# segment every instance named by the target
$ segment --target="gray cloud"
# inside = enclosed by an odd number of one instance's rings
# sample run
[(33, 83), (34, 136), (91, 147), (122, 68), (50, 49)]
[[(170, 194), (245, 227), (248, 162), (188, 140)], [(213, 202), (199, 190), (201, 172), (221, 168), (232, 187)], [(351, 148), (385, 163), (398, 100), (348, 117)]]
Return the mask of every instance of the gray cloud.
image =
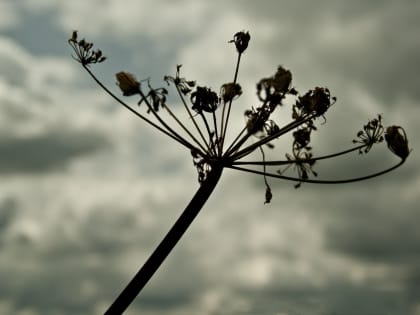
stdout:
[(87, 131), (81, 132), (59, 132), (49, 132), (44, 134), (27, 137), (2, 137), (0, 140), (0, 172), (4, 174), (11, 173), (29, 173), (36, 172), (40, 173), (58, 169), (64, 167), (71, 160), (86, 154), (90, 154), (109, 146), (109, 142), (101, 135), (96, 132), (91, 132)]
[(18, 201), (14, 197), (9, 196), (4, 198), (4, 199), (0, 201), (0, 249), (9, 242), (8, 241), (9, 231), (19, 214), (20, 207), (19, 209)]
[[(102, 312), (150, 253), (197, 187), (195, 169), (185, 169), (191, 158), (189, 154), (131, 122), (127, 116), (96, 109), (99, 101), (88, 95), (103, 93), (92, 84), (86, 87), (87, 78), (76, 76), (61, 63), (48, 63), (52, 55), (59, 60), (70, 59), (65, 40), (74, 27), (101, 47), (109, 58), (103, 66), (95, 67), (115, 89), (113, 73), (123, 68), (160, 81), (161, 75), (173, 72), (175, 63), (183, 63), (185, 72), (200, 76), (204, 84), (214, 79), (227, 81), (232, 71), (226, 43), (234, 28), (250, 29), (252, 40), (242, 65), (240, 79), (250, 83), (253, 97), (257, 79), (271, 74), (279, 63), (292, 70), (297, 88), (303, 89), (326, 84), (339, 99), (315, 147), (329, 151), (347, 147), (370, 113), (382, 112), (386, 118), (409, 127), (410, 146), (415, 148), (406, 166), (390, 175), (364, 183), (336, 187), (305, 185), (299, 190), (293, 189), (293, 184), (271, 180), (274, 197), (272, 205), (263, 206), (264, 183), (262, 178), (226, 171), (219, 187), (187, 234), (127, 313), (193, 315), (270, 314), (359, 315), (418, 315), (419, 256), (415, 248), (420, 240), (415, 224), (420, 218), (415, 206), (418, 187), (418, 163), (415, 158), (418, 109), (414, 106), (419, 96), (415, 57), (420, 45), (415, 39), (418, 32), (417, 3), (409, 1), (375, 3), (363, 1), (273, 1), (209, 2), (204, 5), (185, 2), (134, 2), (123, 5), (118, 1), (110, 1), (98, 8), (98, 2), (29, 1), (15, 5), (27, 9), (19, 11), (21, 22), (7, 28), (8, 41), (2, 41), (0, 72), (4, 89), (0, 90), (3, 124), (0, 140), (0, 184), (4, 196), (0, 205), (0, 234), (3, 238), (0, 262), (0, 313), (69, 314), (93, 314)], [(320, 177), (354, 176), (391, 164), (394, 160), (385, 148), (374, 155), (319, 165)], [(243, 107), (253, 105), (251, 98), (246, 98), (239, 109), (241, 124)], [(66, 114), (71, 111), (76, 119), (66, 120)], [(66, 168), (74, 161), (83, 161), (72, 168)], [(96, 153), (109, 151), (112, 144), (112, 155)], [(136, 13), (149, 15), (144, 20)]]
[(288, 286), (275, 286), (275, 284), (262, 290), (255, 291), (249, 290), (244, 290), (238, 293), (246, 298), (254, 306), (243, 314), (270, 314), (283, 313), (292, 315), (307, 314), (322, 315), (337, 314), (341, 315), (372, 314), (386, 314), (390, 309), (394, 312), (403, 314), (408, 308), (397, 306), (401, 298), (395, 298), (395, 292), (388, 292), (372, 288), (337, 282), (338, 283), (329, 283), (327, 287), (323, 288), (312, 287), (309, 285), (304, 285), (296, 287)]
[[(417, 21), (419, 4), (413, 1), (405, 1), (397, 4), (391, 1), (384, 1), (379, 4), (367, 3), (355, 1), (348, 3), (340, 1), (318, 1), (314, 3), (299, 1), (294, 3), (269, 1), (262, 5), (253, 3), (235, 8), (250, 18), (273, 21), (278, 36), (267, 43), (273, 59), (292, 68), (298, 75), (298, 80), (306, 84), (320, 84), (324, 82), (340, 95), (343, 84), (358, 84), (371, 92), (387, 106), (395, 106), (402, 94), (418, 100), (419, 94), (418, 88), (419, 80), (416, 72), (419, 62), (416, 56), (420, 48), (420, 43), (415, 39), (419, 29)], [(299, 77), (304, 76), (303, 81)]]
[[(354, 257), (376, 262), (389, 263), (405, 264), (409, 263), (415, 265), (420, 262), (420, 255), (418, 251), (418, 245), (420, 241), (420, 235), (415, 222), (420, 218), (420, 214), (409, 214), (407, 213), (403, 216), (399, 213), (392, 215), (388, 214), (384, 219), (379, 213), (372, 214), (366, 207), (362, 218), (356, 216), (348, 218), (351, 222), (341, 223), (337, 223), (328, 227), (327, 232), (328, 245), (332, 249)], [(398, 207), (394, 210), (398, 212)]]
[(2, 232), (6, 230), (13, 221), (17, 213), (18, 208), (16, 199), (10, 198), (3, 199), (0, 205), (0, 231)]

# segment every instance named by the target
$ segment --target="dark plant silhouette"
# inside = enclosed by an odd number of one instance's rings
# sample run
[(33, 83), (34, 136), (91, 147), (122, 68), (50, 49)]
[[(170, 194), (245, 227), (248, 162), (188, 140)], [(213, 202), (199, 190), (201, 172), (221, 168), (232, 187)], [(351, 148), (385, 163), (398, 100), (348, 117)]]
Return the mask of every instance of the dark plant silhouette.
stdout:
[[(79, 40), (76, 30), (68, 41), (75, 53), (73, 57), (109, 95), (139, 118), (177, 142), (190, 151), (194, 165), (197, 169), (200, 187), (182, 214), (149, 258), (127, 286), (104, 314), (122, 314), (143, 288), (176, 244), (203, 206), (218, 182), (225, 168), (262, 175), (265, 186), (265, 204), (272, 200), (272, 191), (268, 181), (269, 177), (294, 181), (296, 189), (303, 183), (337, 184), (365, 180), (390, 172), (403, 164), (410, 153), (406, 134), (403, 128), (399, 126), (383, 127), (381, 115), (367, 122), (357, 134), (357, 139), (353, 140), (354, 146), (342, 151), (326, 155), (314, 156), (311, 145), (311, 136), (317, 129), (316, 123), (320, 118), (322, 126), (326, 121), (325, 116), (330, 107), (337, 101), (326, 87), (316, 87), (301, 95), (292, 84), (292, 73), (280, 65), (273, 75), (262, 79), (257, 83), (256, 87), (259, 104), (244, 111), (245, 120), (244, 127), (231, 142), (227, 143), (226, 136), (229, 126), (232, 104), (242, 95), (242, 88), (238, 81), (240, 61), (250, 41), (249, 33), (243, 31), (236, 33), (231, 41), (237, 48), (237, 61), (233, 81), (222, 84), (218, 94), (207, 86), (200, 86), (194, 81), (180, 76), (181, 65), (177, 65), (175, 76), (164, 76), (167, 85), (173, 86), (185, 109), (187, 119), (178, 118), (167, 103), (168, 90), (163, 87), (153, 88), (147, 80), (140, 81), (131, 73), (122, 71), (116, 74), (117, 83), (124, 96), (137, 96), (137, 104), (130, 105), (112, 92), (97, 78), (90, 68), (91, 64), (100, 63), (106, 59), (100, 50), (93, 50), (93, 44), (83, 39)], [(337, 180), (317, 179), (318, 174), (314, 169), (316, 162), (355, 152), (362, 154), (368, 153), (374, 144), (382, 143), (384, 139), (391, 151), (400, 158), (399, 162), (387, 169), (360, 177)], [(292, 136), (292, 149), (283, 160), (266, 160), (265, 150), (274, 147), (273, 141), (290, 132)], [(290, 122), (280, 127), (274, 120), (272, 114), (283, 106), (286, 97), (294, 99)], [(255, 151), (260, 151), (261, 159), (257, 161), (243, 160)], [(193, 124), (192, 128), (187, 127), (187, 121)], [(285, 175), (294, 170), (294, 175)], [(145, 111), (140, 106), (146, 107)]]

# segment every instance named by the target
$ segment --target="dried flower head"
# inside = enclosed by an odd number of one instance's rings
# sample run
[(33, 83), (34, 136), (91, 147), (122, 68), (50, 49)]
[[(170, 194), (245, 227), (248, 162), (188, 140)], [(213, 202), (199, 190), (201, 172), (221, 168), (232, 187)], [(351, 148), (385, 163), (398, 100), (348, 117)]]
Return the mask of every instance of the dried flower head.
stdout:
[(221, 91), (220, 91), (222, 102), (226, 103), (230, 102), (237, 98), (242, 94), (242, 90), (241, 86), (237, 83), (236, 83), (230, 82), (232, 83), (226, 83), (221, 86)]
[(241, 54), (247, 49), (249, 41), (250, 41), (250, 36), (249, 32), (246, 32), (242, 31), (236, 33), (233, 40), (229, 41), (230, 43), (232, 42), (234, 43), (239, 54)]
[(335, 103), (336, 99), (335, 97), (331, 97), (329, 89), (320, 87), (316, 87), (315, 89), (309, 91), (302, 96), (298, 98), (294, 108), (294, 113), (295, 117), (301, 117), (312, 114), (316, 116), (320, 116), (324, 115), (331, 105)]
[(219, 98), (217, 94), (209, 88), (205, 87), (197, 86), (196, 90), (192, 93), (191, 94), (192, 109), (198, 113), (201, 113), (202, 111), (210, 113), (214, 112), (217, 108), (219, 104)]

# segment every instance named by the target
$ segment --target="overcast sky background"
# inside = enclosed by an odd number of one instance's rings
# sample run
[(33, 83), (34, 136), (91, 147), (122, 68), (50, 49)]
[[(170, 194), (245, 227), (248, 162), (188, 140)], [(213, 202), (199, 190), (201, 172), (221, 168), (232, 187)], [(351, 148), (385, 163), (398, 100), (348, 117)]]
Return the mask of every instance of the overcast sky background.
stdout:
[[(360, 127), (380, 112), (384, 117), (384, 125), (404, 125), (413, 151), (407, 163), (395, 172), (366, 182), (336, 186), (319, 186), (306, 184), (296, 191), (291, 182), (271, 181), (274, 197), (272, 203), (264, 206), (264, 183), (261, 177), (226, 170), (210, 200), (182, 240), (127, 313), (149, 315), (420, 315), (420, 214), (419, 127), (420, 1), (241, 1), (71, 0), (0, 0), (0, 315), (63, 315), (102, 314), (156, 246), (198, 188), (197, 177), (189, 152), (148, 126), (112, 101), (71, 58), (67, 40), (74, 29), (104, 51), (109, 60), (93, 68), (116, 93), (114, 73), (128, 70), (158, 86), (165, 74), (174, 74), (176, 64), (182, 64), (185, 77), (218, 90), (221, 84), (232, 80), (236, 56), (234, 46), (226, 44), (238, 30), (250, 30), (251, 42), (242, 60), (239, 80), (245, 92), (235, 105), (230, 126), (237, 129), (243, 125), (242, 111), (256, 105), (255, 85), (261, 78), (272, 75), (280, 63), (293, 72), (293, 86), (303, 93), (314, 86), (327, 86), (339, 101), (328, 113), (326, 122), (314, 139), (314, 152), (324, 154), (348, 148)], [(399, 160), (386, 149), (377, 149), (366, 157), (353, 154), (350, 159), (320, 163), (316, 168), (322, 178), (364, 174), (390, 166)], [(290, 147), (278, 144), (278, 156), (283, 157)], [(282, 111), (284, 122), (290, 117), (291, 107)], [(176, 111), (180, 101), (170, 98)]]

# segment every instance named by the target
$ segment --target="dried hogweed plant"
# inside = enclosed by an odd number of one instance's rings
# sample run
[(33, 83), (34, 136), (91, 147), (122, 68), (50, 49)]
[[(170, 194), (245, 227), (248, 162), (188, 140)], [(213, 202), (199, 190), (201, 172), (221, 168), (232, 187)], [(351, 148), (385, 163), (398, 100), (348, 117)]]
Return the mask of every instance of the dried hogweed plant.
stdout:
[[(244, 111), (245, 122), (243, 128), (230, 143), (226, 142), (232, 106), (242, 94), (242, 88), (238, 81), (238, 76), (241, 59), (250, 41), (249, 32), (237, 32), (229, 42), (235, 45), (237, 52), (237, 61), (233, 81), (222, 84), (219, 93), (205, 86), (200, 86), (193, 80), (188, 80), (180, 75), (181, 65), (177, 65), (175, 76), (164, 76), (167, 85), (173, 87), (185, 109), (184, 120), (178, 117), (167, 103), (168, 91), (166, 87), (153, 88), (148, 80), (139, 81), (134, 75), (128, 72), (120, 72), (116, 74), (116, 80), (123, 96), (137, 98), (137, 103), (131, 105), (109, 90), (93, 73), (90, 66), (105, 61), (102, 50), (93, 50), (93, 44), (84, 39), (78, 40), (78, 34), (75, 30), (68, 41), (74, 52), (73, 57), (84, 68), (100, 87), (121, 105), (145, 122), (189, 150), (198, 173), (199, 188), (179, 218), (149, 258), (104, 314), (122, 314), (139, 293), (174, 247), (201, 209), (217, 184), (224, 168), (257, 174), (263, 176), (266, 191), (265, 196), (265, 204), (272, 200), (272, 191), (268, 181), (268, 177), (294, 181), (296, 189), (303, 183), (314, 183), (333, 184), (354, 182), (369, 179), (390, 172), (403, 164), (410, 153), (406, 133), (402, 127), (393, 125), (385, 128), (382, 124), (382, 116), (369, 120), (357, 134), (357, 139), (353, 140), (353, 146), (345, 150), (327, 155), (313, 156), (311, 144), (311, 134), (317, 130), (316, 122), (320, 119), (325, 123), (325, 115), (336, 100), (325, 87), (316, 87), (303, 94), (299, 93), (292, 85), (292, 73), (280, 65), (273, 75), (262, 79), (255, 85), (259, 104)], [(354, 152), (365, 154), (369, 152), (373, 146), (384, 141), (391, 151), (401, 159), (397, 164), (381, 171), (360, 177), (337, 180), (328, 180), (318, 179), (314, 166), (318, 161), (330, 159)], [(273, 141), (288, 133), (292, 134), (292, 150), (281, 160), (266, 160), (265, 150), (274, 147)], [(273, 114), (284, 105), (286, 96), (294, 99), (290, 122), (281, 126), (274, 121)], [(244, 159), (255, 151), (260, 151), (261, 159), (256, 162)], [(295, 175), (285, 175), (293, 170)], [(187, 123), (191, 123), (192, 127), (188, 128)]]

